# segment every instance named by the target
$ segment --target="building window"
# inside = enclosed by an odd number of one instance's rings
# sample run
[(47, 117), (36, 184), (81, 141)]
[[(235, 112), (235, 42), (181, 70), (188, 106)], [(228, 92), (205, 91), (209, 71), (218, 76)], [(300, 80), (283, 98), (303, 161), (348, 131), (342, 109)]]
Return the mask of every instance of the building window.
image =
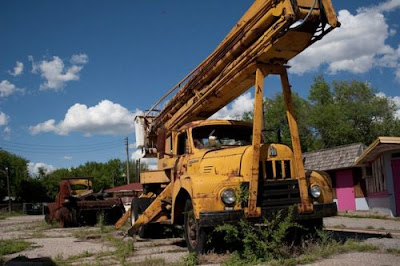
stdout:
[(384, 158), (382, 155), (373, 161), (369, 167), (364, 167), (363, 170), (363, 178), (365, 178), (367, 191), (368, 195), (376, 193), (385, 192), (386, 190), (386, 181), (384, 163)]

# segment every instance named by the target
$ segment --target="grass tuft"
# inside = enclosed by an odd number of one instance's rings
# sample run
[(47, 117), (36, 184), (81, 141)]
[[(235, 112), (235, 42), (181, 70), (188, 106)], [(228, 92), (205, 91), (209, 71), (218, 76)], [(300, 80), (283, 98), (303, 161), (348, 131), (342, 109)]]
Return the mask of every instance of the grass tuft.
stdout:
[(0, 256), (19, 252), (24, 250), (31, 246), (31, 243), (27, 242), (23, 240), (9, 239), (11, 240), (0, 240)]
[(197, 265), (197, 261), (198, 259), (196, 254), (191, 252), (192, 253), (189, 253), (182, 259), (183, 263), (183, 265), (188, 266), (193, 266)]
[(126, 262), (126, 260), (134, 251), (134, 245), (133, 241), (130, 239), (126, 240), (128, 241), (121, 240), (123, 239), (118, 239), (109, 234), (108, 234), (104, 236), (105, 240), (111, 243), (115, 246), (116, 249), (113, 255), (117, 257), (120, 261), (120, 262), (123, 266)]

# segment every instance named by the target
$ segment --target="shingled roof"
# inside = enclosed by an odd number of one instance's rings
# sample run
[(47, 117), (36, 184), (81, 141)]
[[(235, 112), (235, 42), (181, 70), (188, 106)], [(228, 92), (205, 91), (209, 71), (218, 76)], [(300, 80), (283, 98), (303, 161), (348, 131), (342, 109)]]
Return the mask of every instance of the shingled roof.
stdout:
[(304, 153), (303, 156), (305, 159), (305, 169), (310, 170), (325, 170), (323, 171), (341, 169), (354, 167), (356, 160), (361, 154), (365, 150), (366, 146), (360, 143), (345, 145), (333, 148)]
[(110, 193), (115, 192), (132, 191), (143, 191), (142, 184), (140, 183), (132, 183), (128, 184), (112, 188), (108, 189), (107, 189), (104, 191)]

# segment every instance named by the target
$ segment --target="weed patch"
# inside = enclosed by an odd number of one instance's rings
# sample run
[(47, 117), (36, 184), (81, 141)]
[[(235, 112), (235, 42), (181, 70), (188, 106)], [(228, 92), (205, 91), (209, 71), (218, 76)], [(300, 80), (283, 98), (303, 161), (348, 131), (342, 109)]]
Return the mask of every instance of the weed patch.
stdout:
[(120, 261), (120, 263), (124, 265), (128, 256), (133, 253), (134, 249), (134, 245), (132, 240), (125, 241), (120, 239), (118, 239), (109, 234), (104, 236), (104, 239), (114, 245), (116, 249), (113, 253), (113, 255), (117, 257)]
[(188, 266), (193, 266), (197, 265), (197, 255), (194, 253), (189, 253), (182, 259), (183, 265)]
[[(283, 217), (282, 212), (278, 212), (274, 218), (269, 220), (265, 219), (263, 223), (258, 225), (255, 225), (244, 220), (242, 220), (237, 224), (226, 224), (219, 226), (215, 229), (216, 237), (222, 239), (226, 244), (225, 246), (229, 246), (233, 248), (232, 250), (238, 250), (231, 257), (229, 264), (239, 261), (246, 264), (255, 264), (285, 257), (290, 253), (287, 243), (287, 234), (292, 228), (301, 227), (293, 221), (293, 208), (290, 208), (287, 216)], [(215, 241), (215, 238), (210, 241)]]
[(301, 238), (301, 241), (293, 240), (286, 234), (296, 232), (306, 232), (307, 223), (301, 225), (294, 223), (291, 214), (283, 218), (279, 212), (274, 219), (267, 220), (261, 225), (253, 225), (246, 221), (242, 221), (235, 225), (225, 224), (216, 228), (215, 232), (223, 242), (222, 246), (227, 246), (234, 247), (235, 250), (229, 258), (222, 263), (225, 265), (253, 265), (258, 264), (281, 265), (292, 265), (312, 263), (322, 258), (326, 258), (336, 254), (354, 251), (361, 252), (377, 251), (378, 247), (353, 240), (349, 240), (344, 243), (334, 240), (331, 233), (320, 230), (309, 231), (311, 238), (307, 237)]
[(343, 213), (339, 213), (338, 216), (350, 218), (358, 218), (373, 219), (390, 220), (395, 220), (400, 221), (400, 218), (394, 218), (386, 215), (378, 214), (365, 214)]
[(0, 240), (0, 256), (19, 252), (24, 250), (31, 246), (31, 243), (21, 240), (11, 239), (9, 240)]
[(59, 255), (54, 259), (57, 265), (69, 265), (77, 260), (84, 258), (92, 257), (94, 254), (88, 251), (85, 251), (81, 253), (76, 255), (71, 256), (65, 259), (60, 255)]
[(104, 233), (105, 229), (105, 216), (104, 212), (100, 212), (97, 217), (97, 224), (100, 229), (100, 232), (103, 233)]
[(392, 254), (400, 255), (400, 249), (396, 249), (390, 248), (385, 250), (387, 251), (385, 252)]

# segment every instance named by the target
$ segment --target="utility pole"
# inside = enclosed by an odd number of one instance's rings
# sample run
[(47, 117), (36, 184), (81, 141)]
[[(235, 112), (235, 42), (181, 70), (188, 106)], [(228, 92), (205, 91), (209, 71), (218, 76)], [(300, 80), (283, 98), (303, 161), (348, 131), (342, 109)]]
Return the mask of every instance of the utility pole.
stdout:
[(12, 210), (11, 207), (11, 203), (10, 190), (9, 175), (9, 168), (7, 167), (5, 168), (7, 181), (8, 198), (8, 206), (9, 212), (10, 214)]
[(141, 162), (140, 157), (137, 161), (137, 177), (140, 183), (140, 178), (141, 166)]
[(128, 137), (125, 138), (126, 152), (127, 159), (126, 164), (126, 168), (127, 180), (127, 184), (131, 183), (130, 182), (129, 169), (129, 150)]

